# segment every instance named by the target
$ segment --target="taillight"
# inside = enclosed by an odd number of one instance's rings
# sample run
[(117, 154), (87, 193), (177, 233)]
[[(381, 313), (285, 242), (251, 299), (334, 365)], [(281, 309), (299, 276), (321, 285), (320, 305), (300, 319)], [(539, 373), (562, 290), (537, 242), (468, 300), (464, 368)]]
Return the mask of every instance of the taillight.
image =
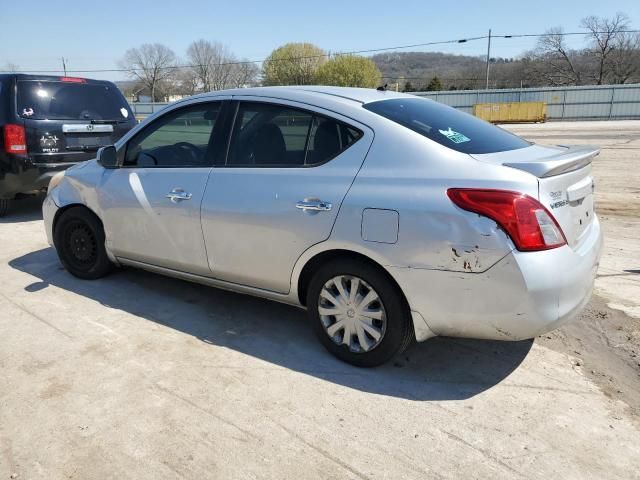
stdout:
[(532, 251), (552, 249), (566, 244), (566, 239), (559, 225), (549, 211), (536, 199), (518, 192), (502, 190), (455, 188), (447, 189), (447, 195), (458, 207), (493, 219), (498, 225), (502, 227), (511, 238), (518, 250), (525, 251)]
[(27, 154), (25, 130), (23, 126), (14, 124), (6, 124), (4, 127), (4, 148), (6, 153), (21, 154)]

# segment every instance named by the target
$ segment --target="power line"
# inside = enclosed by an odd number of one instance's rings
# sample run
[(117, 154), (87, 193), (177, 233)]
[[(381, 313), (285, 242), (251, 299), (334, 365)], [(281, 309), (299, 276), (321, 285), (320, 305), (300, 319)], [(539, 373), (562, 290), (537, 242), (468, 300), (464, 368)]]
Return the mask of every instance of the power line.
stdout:
[(615, 32), (607, 31), (598, 31), (594, 32), (588, 31), (584, 32), (565, 32), (549, 33), (549, 32), (541, 34), (522, 34), (500, 35), (492, 35), (492, 38), (515, 38), (530, 37), (553, 36), (571, 36), (582, 35), (607, 34), (611, 34), (640, 33), (640, 30), (620, 30)]
[[(338, 56), (351, 55), (370, 53), (375, 53), (413, 48), (450, 44), (458, 44), (481, 40), (488, 39), (490, 35), (484, 35), (473, 37), (420, 43), (371, 49), (356, 50), (322, 54), (269, 60), (268, 58), (260, 60), (246, 60), (216, 63), (215, 66), (226, 66), (237, 65), (258, 64), (268, 62), (290, 61)], [(503, 39), (533, 37), (540, 37), (548, 35), (563, 36), (588, 35), (599, 34), (609, 34), (613, 32), (601, 31), (603, 32), (568, 32), (548, 33), (526, 34), (517, 34), (499, 35), (491, 34), (491, 39)], [(96, 69), (74, 70), (66, 70), (66, 73), (107, 73), (130, 72), (144, 71), (144, 68), (117, 68), (115, 69)], [(157, 69), (167, 70), (208, 66), (201, 64), (187, 64), (185, 65), (175, 65), (160, 67)], [(21, 70), (22, 73), (63, 73), (63, 70)], [(640, 33), (640, 30), (622, 30), (615, 33)], [(14, 73), (13, 71), (5, 70), (0, 70), (0, 73)]]

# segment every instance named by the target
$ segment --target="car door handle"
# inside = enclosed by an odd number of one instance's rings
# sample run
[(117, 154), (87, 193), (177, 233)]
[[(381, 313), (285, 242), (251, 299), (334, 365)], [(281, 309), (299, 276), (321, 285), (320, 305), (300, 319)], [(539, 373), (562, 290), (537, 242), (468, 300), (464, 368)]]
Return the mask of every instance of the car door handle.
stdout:
[(172, 202), (177, 203), (184, 200), (189, 200), (192, 198), (192, 194), (185, 191), (181, 189), (176, 188), (170, 191), (166, 196), (166, 198), (169, 198)]
[(304, 211), (329, 211), (333, 208), (331, 203), (319, 200), (305, 200), (296, 202), (296, 208), (301, 209)]

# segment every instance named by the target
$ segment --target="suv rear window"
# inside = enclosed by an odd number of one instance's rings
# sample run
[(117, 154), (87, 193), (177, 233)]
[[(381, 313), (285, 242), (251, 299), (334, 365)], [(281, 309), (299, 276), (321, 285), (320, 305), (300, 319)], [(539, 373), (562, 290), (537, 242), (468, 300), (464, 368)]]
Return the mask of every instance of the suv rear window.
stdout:
[(113, 86), (106, 84), (97, 84), (74, 82), (52, 81), (19, 81), (17, 91), (18, 114), (23, 118), (38, 119), (87, 120), (125, 121), (132, 117), (130, 109), (121, 93)]
[(429, 100), (417, 98), (399, 98), (373, 102), (363, 105), (364, 108), (406, 127), (438, 143), (456, 151), (468, 154), (483, 154), (514, 150), (531, 146), (528, 142), (519, 137), (480, 119), (450, 107)]

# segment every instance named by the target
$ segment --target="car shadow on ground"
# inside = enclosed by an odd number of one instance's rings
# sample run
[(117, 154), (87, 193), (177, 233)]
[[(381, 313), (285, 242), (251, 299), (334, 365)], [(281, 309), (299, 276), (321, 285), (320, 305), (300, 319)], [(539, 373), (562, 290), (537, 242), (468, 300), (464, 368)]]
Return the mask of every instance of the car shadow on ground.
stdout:
[(10, 266), (40, 279), (24, 287), (27, 292), (35, 292), (53, 285), (109, 306), (186, 333), (212, 345), (222, 346), (265, 361), (335, 383), (363, 391), (415, 400), (449, 400), (469, 398), (482, 392), (501, 382), (520, 365), (531, 348), (533, 341), (507, 342), (436, 338), (414, 345), (396, 360), (375, 369), (361, 369), (342, 363), (325, 351), (312, 332), (303, 310), (293, 307), (132, 269), (121, 270), (106, 278), (95, 281), (81, 281), (62, 269), (53, 248), (46, 248), (9, 261)]
[(8, 214), (4, 217), (0, 217), (0, 224), (5, 224), (29, 222), (33, 221), (42, 220), (42, 204), (44, 199), (44, 195), (37, 195), (11, 201), (11, 205)]

